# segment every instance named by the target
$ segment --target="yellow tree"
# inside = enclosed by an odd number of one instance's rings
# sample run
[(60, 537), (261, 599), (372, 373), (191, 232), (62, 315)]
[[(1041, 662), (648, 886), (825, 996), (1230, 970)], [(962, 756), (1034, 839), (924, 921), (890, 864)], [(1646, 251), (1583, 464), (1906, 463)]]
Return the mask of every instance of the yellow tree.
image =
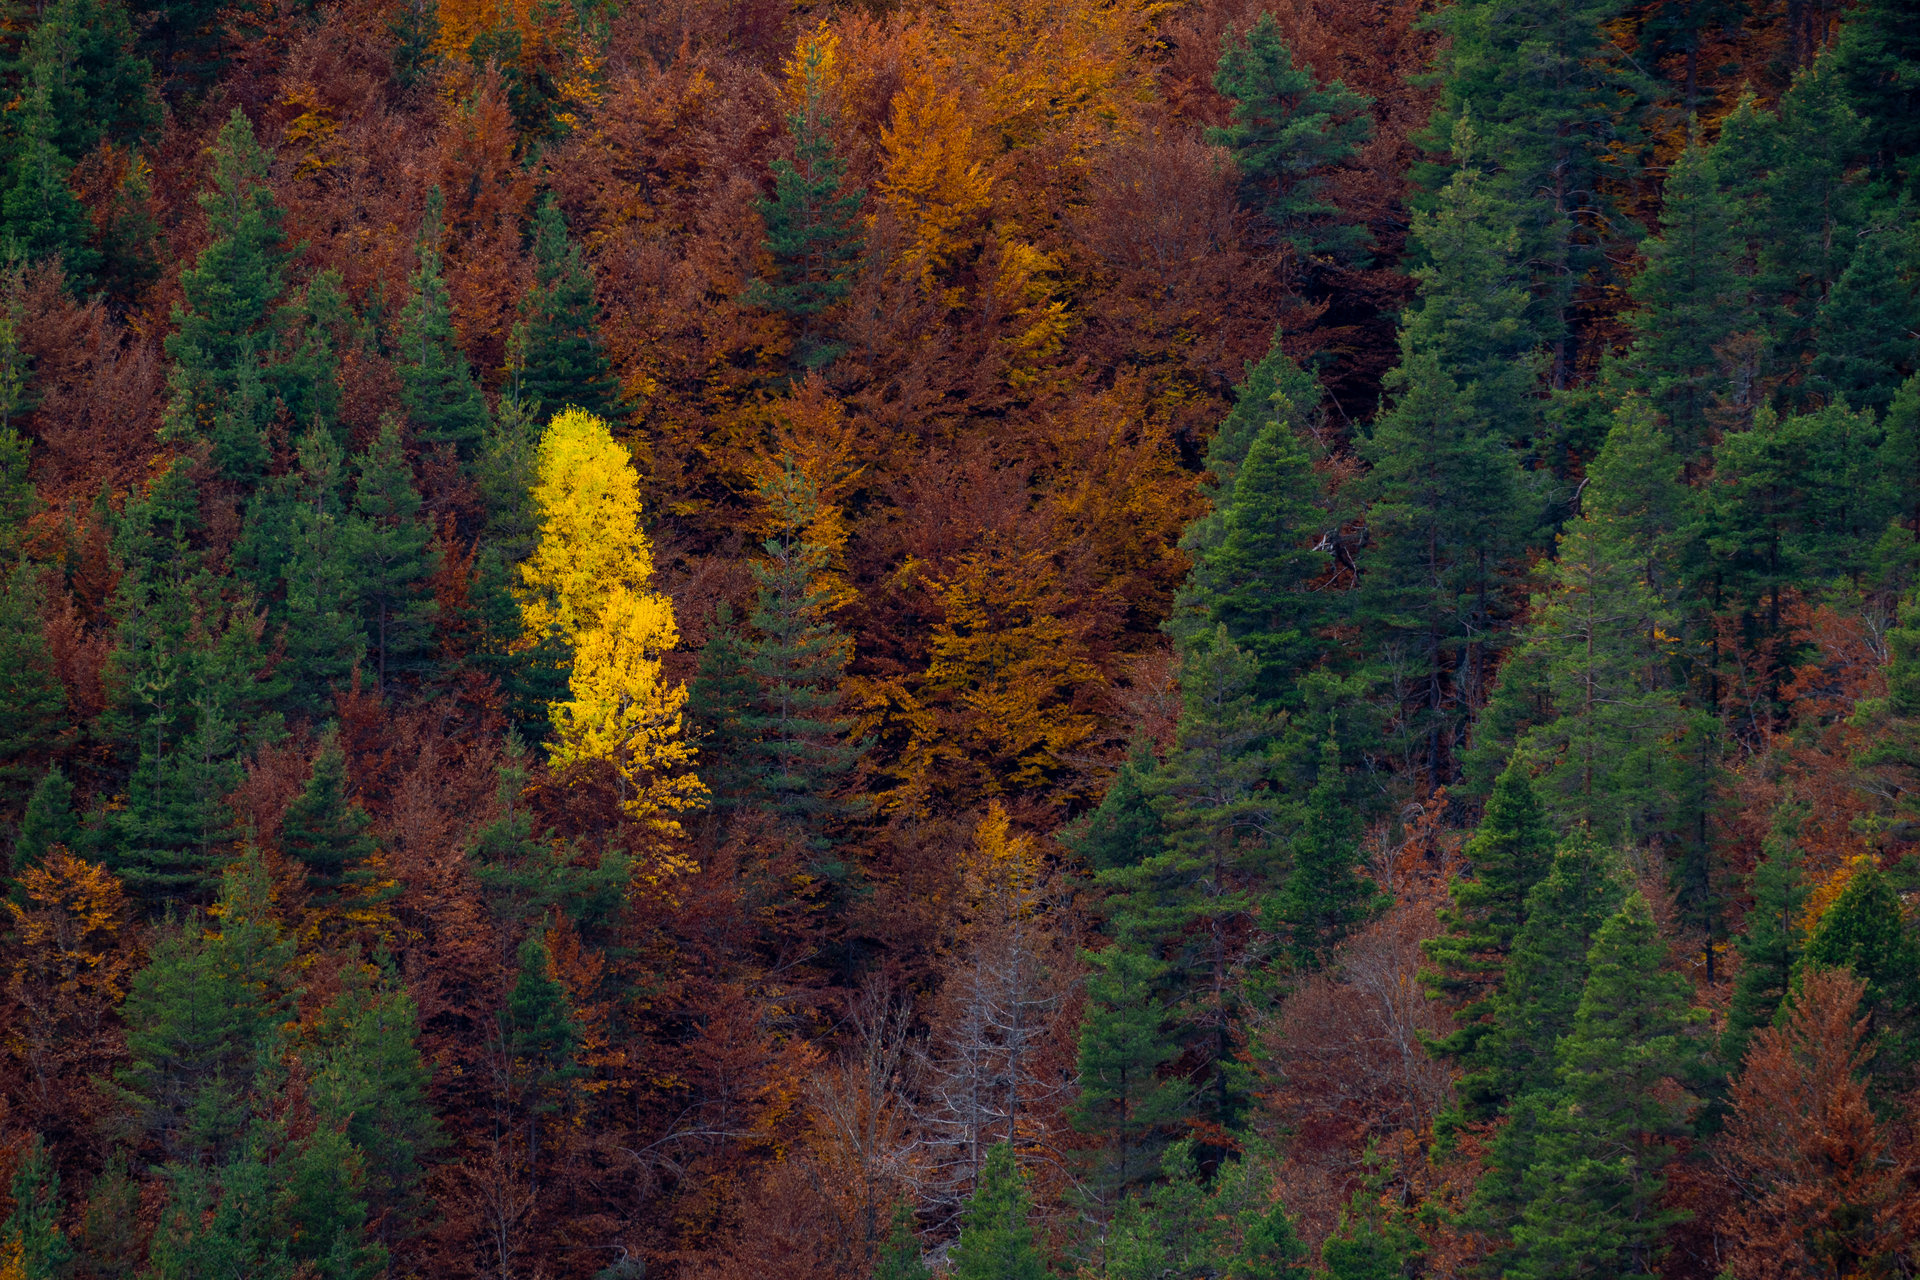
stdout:
[(674, 829), (673, 815), (700, 802), (704, 788), (688, 770), (695, 752), (681, 731), (685, 688), (662, 680), (662, 655), (678, 641), (671, 600), (649, 589), (653, 570), (650, 546), (641, 527), (638, 479), (629, 454), (600, 419), (576, 408), (556, 415), (541, 438), (532, 495), (539, 520), (539, 543), (521, 567), (519, 598), (528, 645), (556, 637), (574, 653), (567, 700), (550, 704), (555, 731), (548, 753), (557, 770), (602, 761), (615, 769), (629, 814), (663, 829)]

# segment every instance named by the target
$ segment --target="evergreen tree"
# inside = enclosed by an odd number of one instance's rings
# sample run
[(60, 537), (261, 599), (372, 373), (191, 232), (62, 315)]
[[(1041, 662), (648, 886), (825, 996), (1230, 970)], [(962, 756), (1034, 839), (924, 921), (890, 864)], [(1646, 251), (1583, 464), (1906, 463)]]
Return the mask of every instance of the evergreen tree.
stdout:
[(1366, 1174), (1342, 1210), (1335, 1232), (1322, 1245), (1322, 1257), (1330, 1280), (1400, 1280), (1410, 1272), (1425, 1251), (1420, 1236), (1407, 1225), (1405, 1209), (1392, 1203), (1386, 1184), (1387, 1171), (1371, 1142), (1364, 1158)]
[(58, 845), (77, 847), (83, 833), (73, 809), (73, 787), (62, 770), (56, 765), (42, 777), (28, 801), (14, 845), (11, 870), (15, 878), (28, 868), (39, 865), (48, 850)]
[(1704, 1018), (1704, 1011), (1690, 1009), (1691, 984), (1681, 975), (1665, 969), (1666, 949), (1644, 899), (1637, 892), (1600, 928), (1587, 961), (1588, 974), (1571, 1027), (1557, 1049), (1557, 1090), (1546, 1110), (1535, 1163), (1524, 1178), (1530, 1200), (1512, 1231), (1513, 1248), (1503, 1259), (1503, 1274), (1525, 1280), (1653, 1274), (1667, 1229), (1689, 1214), (1663, 1205), (1664, 1166), (1675, 1154), (1674, 1139), (1685, 1133), (1690, 1098), (1672, 1085), (1685, 1085), (1697, 1070), (1698, 1052), (1689, 1029)]
[(1863, 734), (1864, 747), (1855, 758), (1887, 800), (1886, 810), (1873, 816), (1873, 825), (1892, 835), (1908, 835), (1920, 817), (1920, 593), (1902, 600), (1895, 624), (1886, 631), (1888, 659), (1883, 669), (1886, 691), (1884, 698), (1861, 698), (1855, 705), (1851, 723)]
[(759, 488), (775, 522), (775, 533), (762, 544), (767, 557), (752, 567), (757, 587), (755, 607), (748, 621), (755, 634), (745, 644), (740, 668), (753, 693), (738, 715), (748, 803), (758, 803), (811, 829), (816, 842), (823, 841), (822, 820), (842, 806), (833, 793), (857, 761), (860, 745), (847, 741), (852, 722), (836, 715), (842, 703), (841, 683), (852, 654), (852, 642), (829, 621), (832, 601), (823, 581), (828, 549), (810, 540), (808, 529), (820, 507), (816, 490), (788, 464), (782, 472), (762, 482)]
[(321, 894), (335, 893), (346, 883), (352, 869), (376, 851), (368, 830), (372, 819), (358, 803), (348, 798), (345, 754), (340, 745), (337, 727), (330, 724), (322, 734), (308, 783), (289, 805), (282, 820), (282, 851), (306, 867), (308, 887)]
[(1139, 739), (1103, 794), (1101, 803), (1067, 836), (1071, 846), (1095, 872), (1133, 865), (1164, 852), (1167, 831), (1152, 803), (1152, 781), (1157, 765), (1149, 742)]
[(520, 321), (515, 327), (513, 369), (516, 395), (544, 407), (549, 414), (571, 405), (612, 422), (620, 418), (620, 389), (601, 342), (593, 278), (569, 232), (556, 198), (550, 192), (539, 206), (534, 219), (533, 250), (534, 283), (520, 303)]
[(874, 1272), (874, 1280), (932, 1280), (932, 1274), (927, 1268), (918, 1239), (913, 1229), (913, 1212), (904, 1204), (895, 1204), (888, 1237), (882, 1246)]
[(1642, 113), (1657, 91), (1609, 34), (1628, 8), (1623, 0), (1469, 0), (1440, 12), (1432, 22), (1447, 38), (1441, 62), (1441, 92), (1427, 141), (1436, 150), (1451, 151), (1463, 173), (1473, 162), (1456, 137), (1471, 113), (1472, 127), (1502, 167), (1494, 185), (1510, 205), (1510, 217), (1484, 225), (1518, 230), (1515, 260), (1526, 264), (1538, 305), (1531, 319), (1529, 348), (1542, 340), (1552, 348), (1551, 384), (1566, 386), (1577, 363), (1576, 294), (1591, 273), (1606, 267), (1607, 229), (1621, 227), (1625, 218), (1608, 193), (1624, 189), (1643, 144)]
[(10, 816), (17, 813), (45, 766), (46, 758), (68, 729), (67, 696), (56, 674), (40, 618), (41, 589), (34, 570), (24, 564), (11, 570), (0, 584), (0, 809)]
[(1382, 906), (1382, 893), (1356, 872), (1360, 826), (1358, 810), (1349, 798), (1337, 737), (1330, 724), (1321, 756), (1319, 774), (1305, 807), (1302, 827), (1292, 840), (1293, 864), (1279, 904), (1278, 918), (1286, 925), (1294, 964), (1306, 972), (1323, 968), (1346, 935)]
[(1911, 204), (1900, 205), (1894, 226), (1875, 228), (1859, 237), (1853, 255), (1819, 309), (1816, 321), (1818, 336), (1809, 385), (1819, 395), (1832, 402), (1885, 414), (1903, 380), (1914, 373), (1920, 352), (1920, 299), (1911, 280), (1915, 268), (1920, 266), (1920, 241), (1916, 241)]
[(1774, 825), (1750, 881), (1753, 899), (1738, 946), (1742, 961), (1722, 1041), (1721, 1058), (1726, 1065), (1736, 1070), (1744, 1060), (1749, 1039), (1756, 1029), (1770, 1025), (1788, 994), (1805, 942), (1803, 918), (1810, 891), (1806, 882), (1797, 837), (1805, 808), (1788, 800), (1776, 810)]
[(288, 503), (254, 503), (262, 519), (276, 522), (266, 535), (278, 541), (285, 554), (280, 570), (283, 660), (280, 669), (288, 681), (294, 707), (310, 715), (321, 714), (361, 661), (368, 645), (360, 623), (357, 594), (365, 566), (355, 564), (354, 555), (366, 546), (365, 529), (346, 511), (343, 496), (344, 453), (330, 434), (316, 427), (300, 440), (299, 468)]
[(1515, 761), (1502, 771), (1494, 786), (1479, 827), (1463, 852), (1472, 877), (1455, 879), (1450, 886), (1452, 904), (1440, 917), (1448, 932), (1423, 944), (1423, 953), (1433, 968), (1423, 976), (1432, 992), (1461, 1001), (1454, 1013), (1455, 1031), (1429, 1045), (1431, 1051), (1460, 1062), (1470, 1074), (1492, 1065), (1482, 1046), (1496, 1026), (1498, 990), (1517, 935), (1525, 921), (1528, 896), (1549, 870), (1555, 845), (1523, 765)]
[(1864, 122), (1863, 147), (1878, 177), (1920, 196), (1920, 14), (1902, 0), (1867, 0), (1850, 15), (1831, 56), (1837, 78), (1844, 87), (1849, 103)]
[(1202, 1179), (1191, 1138), (1170, 1146), (1163, 1160), (1163, 1180), (1121, 1202), (1105, 1235), (1101, 1275), (1113, 1280), (1210, 1280), (1223, 1275), (1252, 1280), (1294, 1280), (1307, 1276), (1304, 1253), (1283, 1206), (1270, 1201), (1265, 1191), (1274, 1173), (1269, 1161), (1252, 1156), (1223, 1163), (1210, 1179)]
[(1739, 233), (1738, 211), (1722, 187), (1715, 150), (1702, 147), (1696, 134), (1674, 164), (1663, 187), (1660, 235), (1643, 245), (1648, 264), (1630, 286), (1636, 309), (1630, 316), (1637, 337), (1628, 360), (1636, 383), (1664, 414), (1680, 455), (1691, 460), (1711, 442), (1711, 412), (1730, 385), (1720, 348), (1735, 332), (1753, 319), (1743, 308), (1748, 301), (1739, 273), (1745, 248)]
[(135, 34), (122, 0), (53, 0), (28, 39), (23, 59), (29, 81), (48, 85), (54, 145), (68, 161), (79, 161), (103, 141), (126, 145), (142, 145), (158, 131), (162, 113), (149, 61), (135, 52)]
[(401, 402), (416, 437), (427, 444), (451, 444), (462, 458), (471, 457), (485, 434), (489, 417), (485, 401), (453, 328), (451, 299), (441, 274), (444, 201), (437, 185), (429, 193), (418, 241), (418, 266), (410, 278), (410, 296), (400, 315), (395, 341), (395, 369), (400, 381)]
[(1347, 89), (1339, 79), (1318, 87), (1311, 65), (1296, 66), (1271, 14), (1263, 12), (1244, 36), (1230, 26), (1225, 33), (1212, 86), (1232, 103), (1229, 126), (1209, 131), (1208, 141), (1233, 153), (1247, 201), (1259, 208), (1287, 248), (1301, 259), (1326, 257), (1359, 262), (1371, 240), (1366, 226), (1344, 221), (1326, 194), (1327, 172), (1352, 161), (1372, 133), (1371, 99)]
[(1181, 1053), (1159, 991), (1172, 967), (1152, 954), (1147, 940), (1122, 934), (1104, 951), (1087, 953), (1086, 1003), (1079, 1034), (1077, 1068), (1080, 1089), (1070, 1117), (1078, 1130), (1103, 1136), (1109, 1145), (1095, 1183), (1102, 1189), (1125, 1187), (1156, 1175), (1166, 1131), (1177, 1119), (1187, 1102), (1181, 1081), (1161, 1078), (1161, 1072)]
[(1920, 948), (1906, 922), (1900, 897), (1884, 873), (1870, 866), (1857, 871), (1819, 920), (1808, 937), (1798, 965), (1848, 969), (1867, 984), (1861, 1005), (1879, 1039), (1875, 1056), (1875, 1073), (1882, 1088), (1892, 1089), (1910, 1077), (1916, 1059), (1920, 1059)]
[(847, 296), (865, 239), (860, 214), (865, 191), (846, 185), (846, 162), (837, 154), (832, 134), (834, 122), (826, 94), (826, 76), (838, 46), (824, 35), (803, 39), (787, 69), (800, 101), (785, 120), (794, 149), (794, 160), (776, 159), (771, 165), (775, 193), (758, 204), (768, 235), (763, 245), (776, 264), (769, 278), (751, 283), (744, 300), (799, 321), (793, 359), (803, 369), (821, 369), (837, 358), (843, 348), (825, 335), (818, 317)]
[(5, 240), (10, 252), (29, 261), (58, 258), (76, 290), (83, 290), (101, 261), (99, 252), (90, 245), (91, 222), (70, 186), (72, 163), (59, 149), (50, 85), (38, 75), (28, 88), (20, 139), (15, 150), (0, 207), (4, 215)]
[(0, 1226), (0, 1257), (12, 1268), (7, 1274), (20, 1280), (63, 1280), (75, 1252), (60, 1226), (62, 1207), (59, 1175), (47, 1146), (39, 1134), (33, 1134), (15, 1169), (10, 1188), (13, 1210)]
[(1049, 1272), (1031, 1221), (1031, 1197), (1007, 1143), (997, 1143), (990, 1149), (974, 1190), (962, 1211), (960, 1239), (951, 1252), (955, 1280), (1045, 1280)]
[(574, 1055), (581, 1039), (566, 990), (554, 973), (551, 954), (537, 931), (524, 938), (517, 953), (518, 973), (501, 1016), (504, 1043), (512, 1074), (511, 1083), (528, 1128), (527, 1159), (530, 1169), (539, 1170), (542, 1118), (563, 1111), (572, 1082), (581, 1072)]
[(1546, 876), (1527, 895), (1525, 921), (1515, 936), (1499, 995), (1493, 1003), (1493, 1024), (1479, 1050), (1486, 1065), (1463, 1076), (1457, 1089), (1462, 1111), (1469, 1118), (1490, 1118), (1511, 1100), (1552, 1086), (1554, 1077), (1554, 1044), (1572, 1025), (1588, 969), (1587, 952), (1597, 930), (1619, 908), (1621, 888), (1600, 848), (1582, 834), (1562, 843)]
[(430, 527), (420, 519), (421, 500), (396, 426), (390, 418), (383, 421), (379, 436), (354, 462), (358, 472), (353, 509), (355, 518), (344, 539), (349, 558), (358, 570), (356, 587), (363, 627), (375, 666), (377, 688), (384, 693), (390, 678), (418, 667), (430, 646), (436, 607), (429, 580), (438, 568)]

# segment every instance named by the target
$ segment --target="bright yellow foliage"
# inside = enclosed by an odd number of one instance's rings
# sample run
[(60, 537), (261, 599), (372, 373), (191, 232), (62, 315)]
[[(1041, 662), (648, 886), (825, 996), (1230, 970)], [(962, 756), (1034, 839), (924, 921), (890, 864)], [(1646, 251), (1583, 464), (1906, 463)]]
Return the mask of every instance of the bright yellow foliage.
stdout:
[(974, 129), (954, 91), (923, 65), (910, 68), (905, 84), (894, 100), (893, 118), (881, 136), (886, 161), (879, 189), (910, 237), (909, 267), (916, 267), (928, 284), (978, 238), (978, 230), (990, 206), (993, 182), (976, 145)]
[(974, 913), (1001, 920), (1028, 919), (1039, 910), (1039, 890), (1046, 876), (1046, 864), (1032, 837), (1014, 833), (1006, 808), (996, 798), (978, 824), (965, 869), (965, 887)]
[(9, 976), (17, 994), (24, 984), (36, 986), (51, 1009), (117, 1005), (124, 998), (135, 962), (119, 938), (126, 922), (126, 900), (120, 881), (102, 865), (89, 863), (57, 845), (49, 849), (40, 865), (27, 868), (19, 877), (20, 901), (5, 903), (21, 958)]
[(704, 791), (696, 778), (684, 772), (695, 752), (681, 732), (685, 687), (664, 685), (660, 656), (678, 641), (671, 600), (648, 589), (652, 575), (651, 549), (641, 528), (638, 478), (629, 455), (599, 418), (572, 408), (555, 416), (541, 439), (533, 495), (540, 520), (540, 543), (522, 567), (519, 596), (528, 644), (557, 636), (574, 653), (568, 700), (550, 704), (556, 735), (548, 751), (556, 768), (595, 760), (612, 762), (626, 787), (628, 812), (665, 829), (674, 827), (670, 815), (697, 804)]

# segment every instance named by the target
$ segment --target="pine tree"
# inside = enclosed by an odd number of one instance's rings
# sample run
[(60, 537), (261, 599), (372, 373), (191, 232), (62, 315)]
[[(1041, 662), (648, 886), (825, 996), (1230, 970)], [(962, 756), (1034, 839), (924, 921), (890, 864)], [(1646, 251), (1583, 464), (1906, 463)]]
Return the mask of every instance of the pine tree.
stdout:
[(1636, 309), (1630, 317), (1637, 337), (1628, 359), (1634, 381), (1664, 414), (1680, 455), (1690, 460), (1712, 441), (1711, 411), (1730, 385), (1719, 348), (1753, 316), (1742, 308), (1748, 301), (1739, 272), (1745, 246), (1739, 235), (1738, 211), (1723, 190), (1715, 150), (1702, 147), (1696, 133), (1674, 164), (1663, 187), (1660, 235), (1643, 245), (1648, 264), (1630, 286)]
[(174, 439), (219, 434), (218, 460), (230, 479), (256, 480), (265, 464), (264, 444), (258, 441), (271, 409), (266, 380), (269, 365), (277, 352), (288, 251), (282, 226), (284, 214), (266, 183), (268, 163), (246, 115), (236, 108), (213, 145), (213, 189), (197, 198), (208, 219), (210, 241), (192, 267), (181, 273), (182, 300), (173, 310), (174, 332), (166, 338), (165, 349), (174, 362), (169, 381), (171, 396), (164, 433)]
[(11, 1182), (12, 1213), (0, 1224), (0, 1264), (10, 1267), (6, 1274), (19, 1280), (62, 1280), (75, 1254), (61, 1227), (62, 1205), (59, 1176), (50, 1151), (40, 1134), (33, 1134), (20, 1157)]
[(1864, 121), (1863, 147), (1879, 177), (1920, 196), (1920, 15), (1901, 0), (1868, 0), (1850, 16), (1830, 57), (1852, 107)]
[(1448, 932), (1424, 944), (1422, 953), (1433, 968), (1423, 976), (1431, 991), (1460, 1001), (1453, 1015), (1457, 1030), (1428, 1046), (1431, 1051), (1460, 1062), (1470, 1074), (1492, 1065), (1482, 1045), (1497, 1027), (1498, 991), (1516, 938), (1525, 922), (1528, 896), (1550, 869), (1555, 845), (1524, 766), (1514, 761), (1498, 776), (1478, 828), (1462, 852), (1472, 877), (1455, 879), (1450, 886), (1452, 905), (1440, 914)]
[(485, 434), (489, 417), (485, 401), (453, 328), (451, 299), (441, 274), (444, 201), (437, 185), (429, 193), (418, 241), (418, 265), (410, 278), (410, 296), (400, 315), (395, 340), (395, 369), (400, 381), (401, 402), (416, 437), (427, 444), (451, 444), (462, 458), (471, 457)]
[(775, 194), (758, 202), (768, 236), (762, 244), (776, 264), (769, 278), (752, 282), (744, 300), (791, 317), (800, 323), (793, 360), (802, 369), (822, 369), (839, 356), (842, 347), (825, 336), (818, 317), (849, 294), (851, 278), (865, 243), (860, 214), (865, 191), (846, 185), (846, 162), (837, 154), (832, 134), (834, 123), (826, 88), (838, 57), (838, 41), (825, 28), (802, 37), (785, 69), (796, 107), (785, 120), (794, 149), (794, 160), (776, 159), (771, 166)]
[(1808, 385), (1826, 400), (1884, 415), (1903, 381), (1914, 373), (1920, 354), (1920, 295), (1910, 281), (1915, 267), (1920, 265), (1920, 244), (1913, 230), (1911, 205), (1901, 205), (1892, 227), (1877, 227), (1860, 236), (1849, 263), (1819, 307), (1815, 356)]
[(1244, 36), (1230, 26), (1224, 35), (1212, 87), (1233, 102), (1229, 126), (1209, 131), (1208, 143), (1227, 148), (1235, 158), (1246, 200), (1260, 209), (1284, 245), (1301, 259), (1325, 257), (1361, 263), (1371, 238), (1365, 226), (1345, 221), (1325, 193), (1328, 172), (1352, 161), (1372, 135), (1371, 99), (1350, 90), (1338, 79), (1318, 86), (1311, 65), (1296, 66), (1271, 14), (1263, 12)]
[(85, 289), (102, 258), (90, 242), (91, 222), (70, 186), (72, 163), (59, 149), (50, 86), (44, 72), (29, 86), (20, 138), (11, 163), (0, 211), (4, 213), (5, 240), (10, 252), (29, 261), (58, 259), (76, 290)]
[(25, 809), (14, 845), (10, 873), (16, 878), (27, 869), (38, 865), (49, 850), (56, 846), (75, 847), (84, 833), (73, 810), (73, 786), (57, 764), (44, 775), (34, 789)]
[(316, 427), (300, 440), (298, 475), (287, 503), (256, 502), (249, 514), (274, 523), (261, 529), (285, 553), (278, 574), (283, 594), (281, 611), (284, 657), (280, 668), (289, 683), (293, 707), (310, 715), (321, 714), (364, 657), (368, 643), (360, 622), (357, 594), (363, 567), (354, 563), (354, 555), (365, 546), (364, 529), (345, 508), (343, 493), (344, 454), (330, 433)]
[(520, 320), (514, 330), (513, 381), (516, 397), (539, 404), (549, 414), (569, 406), (613, 422), (620, 418), (620, 389), (603, 348), (593, 278), (567, 228), (556, 198), (550, 192), (539, 206), (534, 219), (533, 250), (534, 282), (519, 304)]
[(1738, 946), (1742, 961), (1720, 1051), (1723, 1063), (1736, 1066), (1743, 1061), (1752, 1032), (1772, 1023), (1788, 993), (1805, 944), (1804, 911), (1810, 894), (1797, 841), (1798, 829), (1806, 808), (1787, 800), (1776, 809), (1774, 825), (1751, 879), (1752, 902)]
[(811, 540), (808, 531), (820, 508), (817, 491), (788, 461), (782, 471), (763, 480), (758, 488), (775, 522), (775, 532), (762, 545), (767, 557), (752, 567), (757, 587), (755, 607), (748, 620), (755, 634), (745, 644), (741, 667), (754, 692), (738, 717), (748, 799), (809, 827), (816, 841), (824, 839), (820, 822), (841, 806), (834, 793), (858, 758), (860, 746), (847, 740), (852, 722), (836, 714), (842, 703), (841, 685), (853, 643), (830, 622), (831, 598), (821, 579), (827, 563), (827, 548)]
[(1812, 930), (1799, 961), (1799, 967), (1846, 968), (1867, 984), (1861, 1003), (1879, 1037), (1874, 1072), (1882, 1089), (1893, 1089), (1909, 1078), (1920, 1052), (1920, 948), (1907, 925), (1900, 898), (1885, 874), (1870, 866), (1855, 873)]
[(1322, 1256), (1330, 1280), (1403, 1280), (1425, 1252), (1421, 1236), (1408, 1225), (1406, 1207), (1397, 1204), (1388, 1187), (1388, 1168), (1371, 1142), (1363, 1158), (1365, 1175), (1343, 1208), (1335, 1232), (1322, 1244)]
[(913, 1213), (906, 1204), (896, 1204), (891, 1221), (889, 1234), (881, 1249), (874, 1272), (873, 1280), (932, 1280), (932, 1274), (927, 1268), (913, 1225)]
[(1077, 1073), (1081, 1089), (1070, 1116), (1077, 1130), (1103, 1136), (1109, 1145), (1095, 1182), (1103, 1189), (1126, 1187), (1155, 1175), (1168, 1130), (1184, 1108), (1186, 1100), (1180, 1081), (1162, 1079), (1160, 1074), (1181, 1052), (1159, 991), (1172, 967), (1152, 954), (1149, 941), (1122, 933), (1107, 949), (1087, 954), (1086, 1002), (1078, 1043)]
[(352, 868), (375, 852), (375, 845), (367, 831), (372, 819), (359, 804), (348, 797), (345, 754), (340, 745), (337, 726), (329, 725), (322, 734), (309, 780), (288, 807), (282, 820), (282, 851), (306, 867), (309, 888), (326, 895), (337, 891), (346, 883)]
[(66, 693), (56, 674), (40, 618), (41, 589), (35, 572), (24, 564), (11, 570), (0, 584), (0, 811), (15, 815), (44, 768), (47, 757), (67, 730), (69, 719)]
[(118, 0), (53, 0), (28, 39), (23, 59), (29, 81), (48, 85), (54, 145), (68, 161), (79, 161), (103, 141), (124, 145), (138, 145), (148, 141), (161, 125), (161, 107), (148, 60), (134, 52), (135, 37), (126, 6)]
[(1456, 136), (1467, 120), (1502, 166), (1495, 185), (1512, 206), (1510, 218), (1485, 225), (1518, 230), (1517, 261), (1528, 263), (1529, 290), (1540, 298), (1531, 326), (1533, 337), (1552, 347), (1551, 384), (1566, 386), (1578, 361), (1573, 299), (1591, 272), (1605, 269), (1605, 229), (1620, 225), (1622, 212), (1608, 196), (1630, 178), (1643, 141), (1641, 116), (1656, 90), (1609, 34), (1628, 6), (1621, 0), (1468, 0), (1438, 14), (1432, 24), (1448, 37), (1441, 63), (1442, 88), (1427, 142), (1437, 150), (1451, 150), (1462, 172), (1472, 164)]
[(1304, 809), (1302, 828), (1292, 839), (1293, 865), (1279, 903), (1278, 916), (1287, 929), (1293, 962), (1304, 971), (1325, 968), (1334, 949), (1348, 933), (1380, 907), (1381, 891), (1356, 873), (1360, 829), (1359, 814), (1348, 793), (1347, 780), (1341, 766), (1338, 739), (1331, 725), (1323, 746), (1318, 776)]
[(1165, 851), (1166, 829), (1152, 803), (1152, 779), (1158, 764), (1149, 742), (1139, 739), (1103, 794), (1100, 805), (1070, 832), (1069, 844), (1095, 872), (1135, 865)]
[(951, 1252), (955, 1280), (1044, 1280), (1049, 1272), (1031, 1221), (1031, 1196), (1014, 1161), (1011, 1147), (1001, 1142), (990, 1149), (975, 1189), (962, 1211), (960, 1239)]
[(1274, 1174), (1270, 1161), (1252, 1154), (1223, 1163), (1210, 1179), (1202, 1179), (1192, 1139), (1184, 1139), (1169, 1148), (1163, 1160), (1162, 1180), (1122, 1201), (1105, 1233), (1101, 1274), (1111, 1280), (1208, 1280), (1225, 1275), (1251, 1280), (1293, 1280), (1307, 1276), (1304, 1253), (1283, 1205), (1272, 1203), (1265, 1192)]
[(1587, 953), (1594, 935), (1619, 905), (1622, 891), (1601, 850), (1588, 838), (1579, 834), (1561, 843), (1546, 876), (1527, 895), (1525, 921), (1515, 936), (1500, 992), (1493, 1004), (1493, 1024), (1480, 1048), (1485, 1066), (1462, 1077), (1457, 1088), (1461, 1109), (1468, 1118), (1488, 1118), (1517, 1097), (1551, 1087), (1554, 1077), (1553, 1049), (1557, 1039), (1571, 1027), (1588, 971)]
[(383, 694), (391, 678), (418, 667), (431, 643), (436, 606), (429, 581), (438, 563), (429, 526), (420, 519), (421, 499), (396, 426), (390, 418), (383, 421), (379, 436), (354, 462), (359, 474), (355, 490), (354, 519), (344, 537), (349, 559), (358, 570), (355, 586), (368, 645), (375, 664), (376, 686)]
[(581, 1037), (565, 988), (554, 975), (551, 954), (537, 930), (522, 941), (517, 954), (518, 973), (500, 1018), (505, 1052), (510, 1064), (511, 1086), (527, 1123), (527, 1163), (532, 1170), (540, 1168), (542, 1118), (564, 1112), (573, 1080), (581, 1073), (575, 1055)]
[(1513, 1248), (1502, 1260), (1503, 1273), (1517, 1280), (1651, 1274), (1668, 1228), (1689, 1216), (1662, 1203), (1665, 1164), (1675, 1155), (1674, 1139), (1684, 1134), (1691, 1099), (1681, 1090), (1697, 1071), (1699, 1056), (1690, 1028), (1704, 1019), (1704, 1011), (1689, 1008), (1692, 986), (1683, 976), (1665, 969), (1666, 951), (1645, 900), (1637, 892), (1600, 928), (1587, 961), (1588, 974), (1572, 1024), (1559, 1044), (1556, 1090), (1545, 1113), (1536, 1162), (1525, 1174), (1529, 1201), (1512, 1233)]

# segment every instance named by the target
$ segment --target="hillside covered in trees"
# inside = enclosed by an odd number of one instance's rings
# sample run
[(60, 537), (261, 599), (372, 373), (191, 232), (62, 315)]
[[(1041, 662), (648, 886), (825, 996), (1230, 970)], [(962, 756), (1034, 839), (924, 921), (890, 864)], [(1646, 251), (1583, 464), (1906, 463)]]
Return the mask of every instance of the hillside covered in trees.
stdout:
[(4, 0), (0, 49), (0, 1280), (1044, 1280), (1905, 1277), (1920, 1268), (1920, 7), (1903, 0), (483, 0)]

